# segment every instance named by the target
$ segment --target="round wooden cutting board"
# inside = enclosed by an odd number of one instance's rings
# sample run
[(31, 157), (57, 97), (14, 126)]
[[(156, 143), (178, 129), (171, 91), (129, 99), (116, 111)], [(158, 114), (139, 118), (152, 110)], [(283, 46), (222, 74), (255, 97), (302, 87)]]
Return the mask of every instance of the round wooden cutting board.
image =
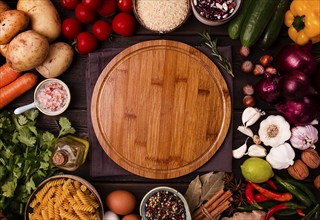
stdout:
[(126, 49), (113, 58), (103, 70), (96, 83), (93, 93), (91, 107), (91, 114), (93, 127), (100, 144), (109, 157), (123, 168), (139, 176), (156, 179), (165, 179), (178, 177), (192, 172), (208, 161), (216, 152), (223, 142), (229, 127), (231, 116), (231, 101), (227, 84), (216, 66), (208, 57), (198, 50), (186, 44), (174, 41), (162, 40), (153, 40), (136, 44)]

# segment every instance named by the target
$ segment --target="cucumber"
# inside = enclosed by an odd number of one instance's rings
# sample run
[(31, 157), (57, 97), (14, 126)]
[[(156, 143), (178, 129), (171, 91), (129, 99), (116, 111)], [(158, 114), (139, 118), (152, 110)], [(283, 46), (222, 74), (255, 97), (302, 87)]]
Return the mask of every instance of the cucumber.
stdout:
[(274, 13), (277, 6), (278, 0), (255, 0), (254, 4), (250, 7), (250, 11), (248, 11), (248, 13), (244, 21), (240, 34), (240, 39), (242, 46), (248, 47), (248, 48), (254, 45), (258, 40), (261, 36), (264, 30), (268, 24)]
[(277, 6), (277, 8), (272, 18), (268, 24), (264, 33), (258, 44), (261, 49), (268, 49), (276, 40), (279, 35), (282, 25), (283, 27), (284, 20), (284, 16), (290, 5), (291, 0), (280, 0)]
[(246, 14), (247, 14), (250, 7), (248, 6), (252, 5), (252, 0), (242, 0), (242, 2), (239, 10), (234, 18), (229, 22), (228, 27), (228, 34), (231, 39), (238, 39), (240, 35), (241, 28), (243, 24)]

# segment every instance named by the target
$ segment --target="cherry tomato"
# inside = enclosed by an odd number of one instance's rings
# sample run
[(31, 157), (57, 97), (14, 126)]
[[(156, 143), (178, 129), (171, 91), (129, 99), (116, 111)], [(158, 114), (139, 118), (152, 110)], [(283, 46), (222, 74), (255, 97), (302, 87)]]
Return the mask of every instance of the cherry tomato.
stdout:
[(76, 48), (77, 52), (81, 54), (87, 54), (94, 51), (97, 47), (97, 40), (92, 33), (88, 32), (81, 32), (77, 37), (77, 41)]
[(66, 18), (62, 23), (62, 30), (63, 36), (67, 38), (69, 40), (74, 40), (81, 31), (82, 27), (82, 25), (77, 19), (73, 18)]
[(89, 10), (88, 7), (87, 9), (83, 3), (81, 3), (77, 5), (75, 9), (75, 17), (81, 22), (85, 24), (87, 24), (91, 23), (95, 20), (97, 15), (95, 11), (93, 10)]
[(133, 35), (134, 31), (135, 31), (136, 21), (134, 17), (130, 14), (125, 12), (121, 12), (117, 14), (112, 21), (112, 28), (114, 32), (120, 35), (125, 36), (129, 36)]
[(126, 12), (132, 12), (133, 10), (133, 5), (132, 0), (118, 0), (118, 7), (121, 11)]
[(84, 4), (86, 8), (88, 8), (90, 10), (95, 10), (101, 5), (102, 1), (103, 0), (82, 0), (82, 4)]
[(112, 15), (116, 12), (117, 4), (117, 0), (102, 0), (102, 4), (100, 6), (97, 10), (98, 14), (104, 17), (107, 17)]
[(95, 22), (92, 27), (92, 31), (94, 35), (98, 40), (103, 41), (107, 39), (110, 35), (112, 31), (112, 27), (111, 27), (110, 23), (107, 22), (102, 20), (99, 20)]
[(80, 3), (80, 0), (60, 0), (60, 3), (62, 7), (68, 10), (72, 10), (76, 8), (75, 7)]

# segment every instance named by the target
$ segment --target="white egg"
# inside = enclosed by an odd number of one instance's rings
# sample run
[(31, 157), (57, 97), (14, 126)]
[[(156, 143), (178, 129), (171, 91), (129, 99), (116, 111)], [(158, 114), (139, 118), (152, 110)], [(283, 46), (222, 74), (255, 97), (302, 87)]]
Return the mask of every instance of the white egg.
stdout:
[(103, 220), (120, 220), (119, 216), (113, 212), (112, 211), (108, 211), (104, 213), (104, 215)]

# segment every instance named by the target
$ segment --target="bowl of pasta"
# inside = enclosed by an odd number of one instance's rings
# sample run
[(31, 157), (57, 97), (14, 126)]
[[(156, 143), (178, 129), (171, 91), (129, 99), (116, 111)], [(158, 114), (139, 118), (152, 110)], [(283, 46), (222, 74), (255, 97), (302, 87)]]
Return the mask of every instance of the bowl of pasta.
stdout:
[(31, 195), (26, 205), (24, 216), (24, 220), (43, 219), (41, 220), (52, 219), (96, 219), (98, 220), (103, 219), (104, 210), (102, 201), (96, 189), (86, 180), (80, 177), (72, 175), (56, 175), (43, 181)]

